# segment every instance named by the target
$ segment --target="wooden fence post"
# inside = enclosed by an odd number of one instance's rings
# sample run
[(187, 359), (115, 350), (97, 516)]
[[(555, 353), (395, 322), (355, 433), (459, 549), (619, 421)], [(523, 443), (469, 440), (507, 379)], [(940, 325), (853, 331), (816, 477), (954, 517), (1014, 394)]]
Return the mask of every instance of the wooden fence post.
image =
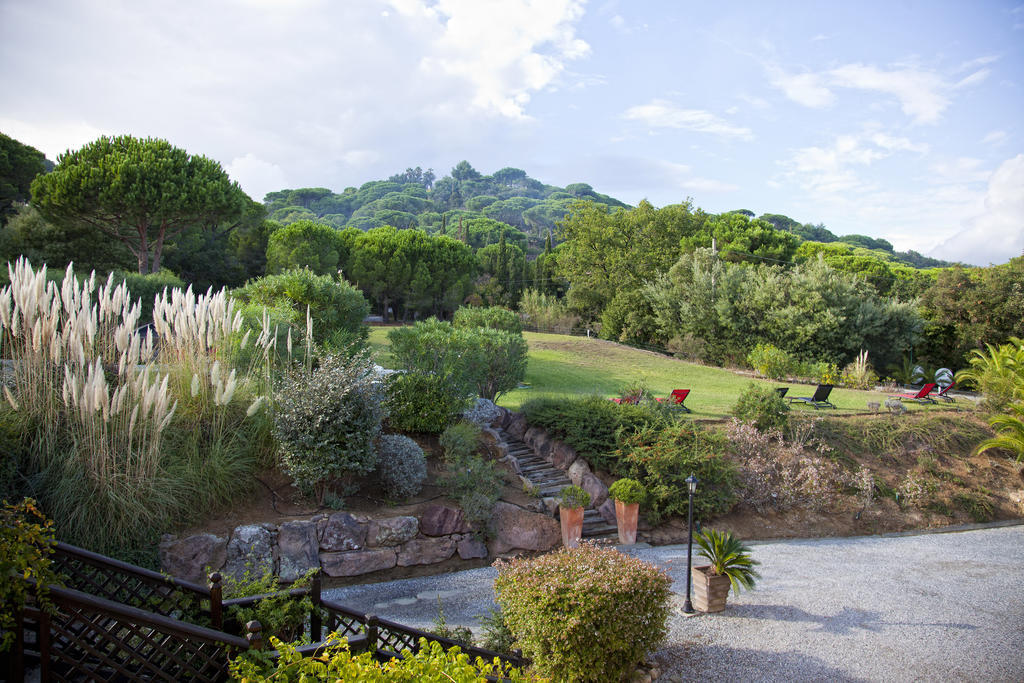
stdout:
[(246, 639), (249, 643), (250, 649), (257, 650), (263, 650), (263, 645), (262, 626), (258, 620), (252, 620), (246, 624), (246, 628), (247, 632)]
[(212, 627), (217, 630), (223, 630), (223, 614), (221, 574), (217, 572), (209, 574), (210, 604), (210, 611)]
[(376, 653), (379, 627), (379, 618), (375, 615), (367, 615), (365, 623), (366, 628), (367, 644), (368, 651), (372, 653)]
[(321, 596), (321, 572), (319, 569), (313, 577), (310, 589), (310, 593), (313, 609), (310, 618), (311, 642), (316, 643), (320, 641), (322, 637)]

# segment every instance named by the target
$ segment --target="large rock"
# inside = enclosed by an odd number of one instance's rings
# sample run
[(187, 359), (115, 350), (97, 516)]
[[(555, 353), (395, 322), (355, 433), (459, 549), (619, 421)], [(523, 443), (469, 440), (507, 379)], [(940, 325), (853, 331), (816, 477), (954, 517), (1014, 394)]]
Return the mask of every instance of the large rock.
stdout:
[(273, 535), (271, 531), (263, 525), (246, 525), (237, 527), (233, 532), (230, 540), (227, 545), (226, 560), (224, 572), (236, 578), (240, 578), (248, 571), (251, 578), (259, 578), (268, 573), (274, 573), (275, 549)]
[(319, 567), (319, 544), (315, 522), (309, 521), (290, 521), (281, 524), (278, 532), (279, 576), (282, 581), (291, 582), (306, 574), (309, 570)]
[(609, 493), (607, 486), (592, 472), (583, 476), (580, 486), (591, 495), (591, 507), (598, 508), (608, 499)]
[(355, 576), (395, 567), (397, 559), (397, 552), (391, 548), (344, 552), (328, 552), (320, 553), (320, 560), (324, 573), (332, 577), (338, 577)]
[(547, 551), (561, 543), (560, 524), (549, 516), (528, 511), (511, 504), (499, 501), (495, 507), (490, 522), (490, 528), (494, 536), (492, 548), (495, 554), (505, 553), (513, 549)]
[(347, 512), (339, 512), (332, 515), (320, 523), (319, 534), (320, 548), (325, 551), (336, 552), (361, 549), (366, 545), (367, 525)]
[(451, 558), (456, 550), (456, 541), (450, 537), (415, 539), (402, 546), (398, 553), (397, 562), (398, 566), (424, 565), (437, 563)]
[(535, 426), (528, 428), (522, 437), (522, 441), (528, 445), (532, 449), (536, 449), (535, 445), (539, 437), (546, 437), (546, 432), (541, 428)]
[(528, 426), (525, 416), (521, 413), (512, 413), (505, 430), (513, 437), (517, 439), (523, 439)]
[(550, 456), (550, 460), (554, 466), (566, 472), (572, 464), (576, 461), (576, 453), (570, 446), (560, 441), (553, 441)]
[(427, 536), (443, 536), (458, 533), (465, 533), (471, 530), (466, 522), (462, 510), (442, 505), (432, 505), (425, 509), (420, 519), (420, 531)]
[(197, 583), (205, 584), (207, 580), (207, 568), (211, 571), (219, 570), (226, 563), (227, 539), (210, 534), (198, 534), (181, 539), (167, 538), (159, 545), (162, 570), (174, 577)]
[(457, 543), (457, 551), (460, 558), (464, 560), (485, 558), (488, 557), (488, 550), (486, 544), (481, 540), (471, 535), (468, 535)]
[(576, 460), (568, 469), (567, 474), (572, 483), (577, 486), (582, 486), (582, 483), (585, 476), (592, 474), (591, 470), (587, 462), (581, 458)]
[(535, 454), (542, 458), (549, 460), (552, 448), (552, 439), (544, 430), (534, 438), (533, 449)]
[(372, 547), (387, 546), (397, 546), (410, 540), (416, 536), (419, 530), (419, 522), (415, 516), (399, 516), (371, 521), (368, 527), (366, 541), (368, 546)]
[(487, 426), (501, 418), (501, 409), (496, 406), (492, 401), (482, 398), (477, 398), (475, 404), (469, 409), (463, 413), (463, 418), (481, 426)]
[(610, 497), (602, 503), (597, 509), (604, 521), (609, 524), (616, 525), (617, 523), (616, 509), (614, 500)]

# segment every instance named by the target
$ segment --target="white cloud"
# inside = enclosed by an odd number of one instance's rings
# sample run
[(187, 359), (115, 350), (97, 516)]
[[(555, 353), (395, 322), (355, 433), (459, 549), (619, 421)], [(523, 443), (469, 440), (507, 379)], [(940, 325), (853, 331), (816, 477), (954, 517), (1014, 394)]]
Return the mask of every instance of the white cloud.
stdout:
[(954, 73), (961, 73), (993, 63), (999, 59), (998, 56), (992, 55), (986, 55), (965, 62), (958, 66)]
[(861, 64), (849, 64), (830, 71), (829, 75), (835, 84), (843, 87), (880, 92), (894, 96), (900, 101), (903, 112), (919, 123), (935, 123), (951, 102), (945, 92), (949, 86), (936, 73), (908, 67), (890, 70), (883, 70), (873, 66)]
[(522, 118), (531, 93), (551, 85), (562, 72), (567, 61), (581, 58), (589, 54), (590, 46), (575, 35), (575, 24), (583, 15), (583, 4), (577, 0), (510, 0), (500, 3), (482, 3), (475, 0), (443, 0), (429, 4), (412, 0), (390, 0), (393, 7), (406, 17), (416, 20), (422, 35), (430, 36), (431, 51), (420, 62), (421, 70), (428, 74), (438, 72), (464, 80), (473, 87), (472, 105), (483, 111), (511, 118)]
[(821, 76), (808, 72), (797, 74), (790, 74), (775, 66), (768, 66), (768, 70), (771, 84), (782, 90), (788, 98), (802, 105), (813, 108), (823, 108), (832, 104), (835, 99), (834, 95), (822, 82)]
[(892, 151), (908, 151), (915, 152), (919, 154), (927, 154), (930, 146), (926, 143), (914, 143), (904, 137), (894, 137), (881, 132), (877, 132), (870, 135), (870, 141), (880, 148)]
[(629, 108), (623, 115), (624, 119), (639, 121), (653, 128), (673, 128), (713, 134), (725, 137), (732, 137), (748, 140), (753, 139), (753, 132), (748, 128), (734, 125), (715, 115), (704, 110), (682, 108), (664, 100), (656, 99), (645, 105), (637, 105)]
[(984, 202), (984, 212), (965, 221), (962, 230), (936, 247), (929, 255), (950, 260), (957, 260), (980, 265), (1005, 262), (1010, 258), (1024, 254), (1024, 153), (1002, 163), (989, 180)]
[(990, 69), (984, 68), (986, 69), (981, 69), (971, 74), (957, 82), (954, 87), (959, 88), (973, 86), (986, 80), (991, 73)]
[(874, 142), (875, 137), (881, 137), (886, 142), (900, 139), (888, 137), (878, 132), (870, 136), (860, 135), (841, 135), (836, 137), (832, 145), (825, 147), (812, 146), (796, 150), (789, 161), (784, 164), (789, 170), (789, 175), (807, 190), (820, 195), (849, 193), (855, 191), (862, 192), (870, 189), (874, 186), (861, 180), (853, 166), (870, 166), (873, 162), (888, 157), (892, 148)]
[(993, 130), (986, 135), (981, 141), (982, 144), (985, 144), (997, 146), (1002, 144), (1008, 139), (1008, 133), (1003, 130)]
[(257, 201), (262, 201), (266, 193), (289, 187), (284, 171), (278, 166), (258, 158), (253, 153), (249, 153), (244, 156), (234, 159), (224, 167), (231, 179), (237, 181), (244, 191), (252, 198)]
[(72, 120), (60, 121), (24, 121), (11, 118), (0, 118), (0, 131), (7, 135), (44, 153), (46, 157), (52, 161), (56, 161), (57, 156), (69, 150), (77, 149), (105, 134), (118, 134), (108, 131), (104, 131), (85, 122)]

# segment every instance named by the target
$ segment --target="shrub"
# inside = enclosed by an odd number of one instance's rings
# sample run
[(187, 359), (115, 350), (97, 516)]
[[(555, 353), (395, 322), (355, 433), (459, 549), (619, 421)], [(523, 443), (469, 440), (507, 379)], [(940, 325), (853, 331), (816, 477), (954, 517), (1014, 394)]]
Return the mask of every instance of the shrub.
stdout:
[(406, 436), (394, 434), (386, 434), (378, 437), (378, 455), (377, 474), (388, 496), (400, 500), (410, 498), (421, 491), (427, 474), (426, 467), (426, 459), (422, 448), (414, 441)]
[(591, 465), (620, 475), (625, 474), (615, 452), (625, 438), (644, 428), (661, 428), (670, 423), (657, 404), (651, 403), (619, 406), (599, 396), (589, 396), (581, 398), (543, 398), (529, 400), (522, 405), (521, 409), (530, 425), (544, 428), (552, 438), (561, 440), (574, 449), (579, 456), (585, 458)]
[(724, 445), (722, 437), (696, 425), (673, 425), (662, 429), (646, 428), (626, 438), (616, 455), (629, 477), (641, 481), (645, 486), (646, 494), (642, 503), (649, 521), (655, 525), (668, 515), (687, 513), (688, 487), (685, 480), (691, 474), (696, 475), (700, 482), (697, 493), (694, 497), (694, 514), (699, 519), (706, 519), (729, 511), (735, 499), (734, 489), (736, 477), (733, 465), (720, 455)]
[(441, 481), (443, 489), (448, 496), (457, 501), (467, 521), (481, 534), (485, 533), (494, 507), (500, 497), (503, 481), (502, 475), (494, 461), (471, 452), (460, 454), (454, 451), (445, 455), (445, 467)]
[(758, 343), (747, 357), (748, 364), (760, 375), (778, 380), (784, 380), (792, 370), (794, 363), (791, 357), (785, 351), (770, 344)]
[(553, 295), (545, 294), (536, 290), (526, 290), (521, 297), (519, 307), (528, 325), (534, 329), (567, 334), (579, 323), (580, 317), (571, 311), (567, 304)]
[(841, 383), (845, 386), (858, 389), (867, 389), (872, 388), (878, 379), (878, 375), (876, 374), (868, 361), (868, 351), (862, 350), (858, 355), (856, 360), (847, 365), (844, 369), (841, 378)]
[(621, 680), (632, 673), (645, 654), (656, 648), (665, 637), (671, 581), (664, 571), (610, 548), (601, 548), (583, 541), (577, 548), (561, 550), (538, 557), (495, 562), (499, 574), (495, 582), (496, 599), (516, 640), (539, 674), (566, 681)]
[(367, 354), (359, 353), (350, 357), (341, 354), (327, 355), (313, 372), (293, 371), (286, 376), (275, 396), (278, 407), (274, 415), (274, 432), (280, 444), (282, 467), (299, 488), (313, 491), (318, 502), (322, 502), (327, 483), (333, 478), (348, 475), (366, 475), (377, 465), (376, 439), (380, 431), (383, 414), (381, 383)]
[(465, 459), (477, 450), (481, 430), (479, 426), (471, 422), (463, 420), (448, 427), (441, 435), (439, 439), (439, 444), (442, 449), (445, 459), (449, 461), (456, 461)]
[[(257, 578), (252, 574), (252, 566), (248, 566), (242, 576), (237, 578), (229, 574), (223, 575), (223, 599), (230, 599), (275, 594), (246, 607), (232, 604), (226, 608), (227, 616), (240, 625), (253, 620), (259, 621), (264, 637), (272, 635), (285, 642), (296, 641), (301, 634), (305, 620), (315, 607), (308, 594), (297, 598), (284, 591), (279, 578), (269, 571)], [(311, 570), (291, 584), (290, 588), (302, 588), (308, 586), (316, 570)]]
[(229, 669), (234, 680), (249, 681), (323, 680), (336, 681), (359, 681), (363, 683), (382, 683), (398, 681), (451, 681), (484, 683), (488, 680), (507, 680), (513, 683), (529, 680), (520, 670), (493, 662), (485, 662), (479, 657), (473, 662), (455, 646), (446, 651), (439, 643), (421, 638), (416, 652), (403, 651), (401, 659), (394, 658), (384, 663), (377, 661), (371, 651), (355, 655), (348, 649), (347, 638), (332, 632), (316, 657), (302, 656), (293, 645), (271, 636), (270, 645), (281, 655), (274, 660), (261, 651), (248, 651), (230, 661)]
[(579, 486), (571, 485), (561, 489), (559, 499), (559, 505), (567, 509), (585, 508), (590, 504), (591, 498), (590, 494)]
[(386, 405), (388, 413), (388, 424), (394, 429), (406, 432), (440, 434), (462, 414), (471, 402), (471, 396), (461, 391), (459, 386), (450, 384), (443, 375), (406, 372), (392, 374), (387, 381), (386, 390), (387, 394)]
[(732, 414), (740, 420), (753, 423), (758, 429), (763, 431), (771, 429), (785, 429), (788, 422), (788, 413), (789, 409), (785, 402), (772, 387), (762, 384), (750, 383), (742, 393), (732, 410)]
[(487, 614), (479, 617), (483, 632), (480, 642), (482, 647), (509, 656), (517, 647), (514, 636), (505, 618), (503, 611), (500, 607), (496, 609), (491, 608)]
[(364, 342), (368, 335), (368, 328), (362, 322), (371, 310), (369, 304), (359, 290), (347, 282), (328, 275), (318, 275), (307, 269), (290, 269), (275, 275), (270, 275), (250, 281), (242, 287), (232, 291), (232, 297), (244, 304), (252, 304), (258, 309), (265, 307), (279, 311), (291, 311), (288, 321), (297, 332), (305, 327), (308, 308), (312, 323), (313, 340), (331, 351), (341, 350), (353, 342)]
[(823, 361), (816, 362), (804, 362), (798, 363), (793, 373), (805, 379), (822, 384), (839, 385), (841, 381), (841, 374), (836, 364)]
[(33, 499), (26, 499), (15, 505), (5, 503), (0, 510), (0, 652), (8, 651), (15, 638), (16, 615), (28, 598), (30, 586), (24, 579), (33, 579), (40, 588), (36, 593), (45, 605), (46, 585), (61, 582), (51, 568), (51, 557), (54, 541), (53, 523), (38, 510)]
[(498, 306), (490, 307), (460, 307), (455, 313), (453, 319), (453, 326), (457, 328), (486, 328), (502, 330), (515, 334), (522, 334), (522, 323), (517, 313), (508, 309)]
[(958, 506), (970, 515), (973, 521), (981, 523), (991, 521), (994, 517), (994, 506), (989, 496), (983, 493), (965, 492), (954, 495), (953, 500)]
[(608, 490), (613, 499), (627, 504), (640, 503), (643, 499), (645, 495), (645, 491), (643, 485), (638, 481), (628, 478), (622, 478), (615, 481)]
[(484, 328), (458, 328), (432, 318), (410, 327), (396, 328), (388, 333), (392, 355), (401, 368), (419, 373), (443, 376), (457, 393), (475, 392), (479, 396), (493, 401), (500, 395), (517, 387), (525, 376), (528, 347), (522, 336), (501, 330)]

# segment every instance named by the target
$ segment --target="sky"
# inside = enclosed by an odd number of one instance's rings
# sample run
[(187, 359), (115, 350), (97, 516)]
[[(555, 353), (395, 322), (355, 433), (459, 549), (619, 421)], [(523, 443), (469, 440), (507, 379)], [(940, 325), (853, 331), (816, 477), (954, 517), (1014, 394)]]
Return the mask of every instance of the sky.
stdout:
[(896, 248), (978, 265), (1003, 262), (1024, 252), (1024, 2), (924, 0), (773, 2), (664, 0), (176, 0), (0, 0), (0, 131), (46, 153), (50, 159), (105, 135), (154, 136), (219, 161), (254, 199), (283, 188), (327, 187), (337, 192), (420, 165), (444, 176), (463, 158), (485, 175), (511, 165), (550, 185), (587, 182), (597, 191), (634, 204), (645, 198), (658, 207), (687, 200), (710, 213), (739, 209), (780, 214), (842, 233), (887, 238)]

